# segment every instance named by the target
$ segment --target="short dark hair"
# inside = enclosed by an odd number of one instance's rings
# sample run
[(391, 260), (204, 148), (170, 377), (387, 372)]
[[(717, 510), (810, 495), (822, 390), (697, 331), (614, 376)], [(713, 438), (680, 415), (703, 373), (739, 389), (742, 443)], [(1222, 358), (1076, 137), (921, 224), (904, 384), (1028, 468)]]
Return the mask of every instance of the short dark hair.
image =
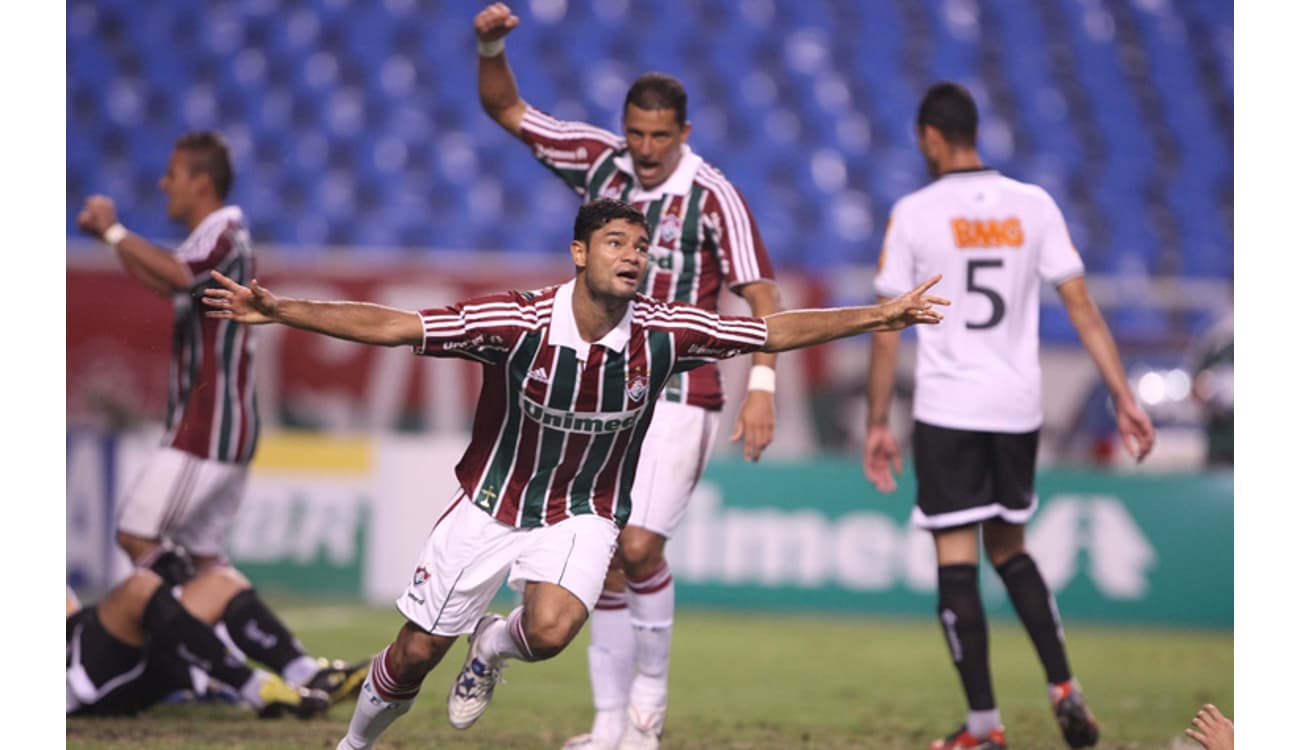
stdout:
[(222, 135), (214, 131), (196, 131), (187, 133), (178, 138), (173, 146), (175, 150), (185, 152), (189, 157), (188, 161), (191, 174), (207, 174), (211, 179), (219, 199), (225, 200), (233, 184), (234, 176), (229, 146)]
[(648, 72), (639, 77), (628, 90), (624, 105), (624, 116), (629, 105), (634, 105), (643, 110), (671, 109), (675, 111), (675, 118), (678, 126), (684, 126), (687, 119), (687, 95), (684, 87), (678, 79), (668, 74), (657, 72)]
[(599, 198), (581, 205), (574, 223), (574, 240), (589, 244), (593, 233), (613, 220), (622, 219), (638, 225), (649, 232), (648, 221), (642, 212), (630, 204), (613, 198)]
[(945, 80), (930, 87), (923, 98), (918, 109), (916, 126), (918, 130), (927, 125), (936, 128), (948, 143), (974, 147), (978, 128), (978, 114), (974, 99), (968, 90), (959, 84)]

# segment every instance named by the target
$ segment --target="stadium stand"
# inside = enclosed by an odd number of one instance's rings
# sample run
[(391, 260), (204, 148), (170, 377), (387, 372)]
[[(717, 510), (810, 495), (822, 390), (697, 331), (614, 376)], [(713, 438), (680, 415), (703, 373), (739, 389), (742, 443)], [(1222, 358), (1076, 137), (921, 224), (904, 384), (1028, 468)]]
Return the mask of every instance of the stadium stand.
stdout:
[[(529, 100), (561, 117), (586, 118), (616, 130), (626, 84), (643, 70), (661, 69), (682, 77), (691, 95), (692, 143), (747, 193), (776, 264), (810, 271), (874, 260), (892, 201), (927, 179), (914, 149), (911, 120), (919, 93), (936, 78), (952, 78), (971, 86), (985, 115), (981, 145), (987, 161), (1007, 174), (1045, 185), (1058, 197), (1089, 268), (1105, 273), (1222, 279), (1232, 278), (1232, 5), (1208, 0), (1014, 0), (990, 5), (961, 0), (885, 0), (859, 3), (746, 0), (579, 2), (518, 2), (530, 23), (509, 41), (509, 54)], [(126, 222), (147, 236), (172, 237), (156, 186), (171, 139), (186, 129), (216, 127), (228, 134), (243, 172), (233, 198), (247, 209), (259, 241), (307, 254), (321, 247), (484, 249), (548, 252), (567, 241), (572, 198), (525, 159), (478, 108), (470, 18), (477, 5), (408, 0), (353, 4), (331, 0), (254, 0), (214, 3), (186, 0), (140, 6), (131, 0), (72, 1), (67, 13), (67, 235), (85, 195), (98, 190), (119, 196)], [(1119, 311), (1115, 323), (1121, 335), (1158, 335), (1165, 322), (1157, 310)], [(1043, 331), (1049, 338), (1069, 324), (1047, 315)]]

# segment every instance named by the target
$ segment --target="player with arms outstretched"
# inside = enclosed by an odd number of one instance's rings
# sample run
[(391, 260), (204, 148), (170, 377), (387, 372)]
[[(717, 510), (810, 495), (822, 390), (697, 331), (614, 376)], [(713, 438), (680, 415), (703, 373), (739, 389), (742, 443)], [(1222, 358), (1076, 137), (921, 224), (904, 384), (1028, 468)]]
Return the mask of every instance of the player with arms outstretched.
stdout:
[[(585, 123), (559, 120), (528, 104), (521, 96), (504, 51), (504, 37), (520, 23), (504, 3), (493, 3), (474, 19), (479, 42), (478, 83), (482, 107), (501, 127), (529, 147), (538, 160), (585, 200), (609, 196), (632, 203), (648, 217), (650, 266), (640, 291), (658, 300), (685, 302), (716, 313), (722, 291), (728, 289), (745, 299), (753, 316), (765, 316), (781, 309), (774, 276), (758, 227), (740, 191), (690, 148), (686, 92), (679, 80), (661, 73), (647, 73), (636, 80), (625, 95), (622, 135)], [(589, 669), (596, 714), (591, 733), (571, 739), (566, 749), (656, 748), (667, 710), (669, 657), (675, 605), (673, 578), (664, 554), (665, 545), (682, 518), (715, 441), (724, 395), (717, 365), (711, 364), (674, 376), (665, 388), (644, 444), (629, 523), (620, 534), (618, 552), (592, 621)], [(755, 353), (747, 393), (730, 439), (744, 441), (744, 457), (756, 461), (773, 438), (774, 422), (775, 355)]]
[[(407, 589), (396, 604), (406, 619), (395, 640), (374, 659), (341, 750), (364, 750), (411, 705), (425, 677), (460, 635), (471, 634), (467, 657), (448, 695), (448, 717), (454, 728), (469, 728), (487, 708), (507, 660), (537, 661), (558, 655), (577, 634), (598, 601), (619, 532), (633, 512), (632, 488), (643, 444), (661, 393), (675, 375), (709, 362), (754, 351), (784, 351), (868, 331), (938, 323), (942, 316), (932, 307), (947, 301), (926, 294), (937, 278), (885, 304), (858, 308), (789, 311), (758, 318), (723, 316), (681, 303), (665, 303), (637, 293), (648, 267), (650, 238), (644, 214), (624, 202), (598, 198), (579, 209), (570, 248), (577, 275), (564, 284), (532, 292), (505, 292), (417, 312), (364, 303), (279, 299), (253, 281), (251, 289), (217, 276), (225, 288), (207, 291), (212, 317), (250, 323), (277, 322), (361, 343), (413, 347), (418, 355), (466, 358), (483, 364), (483, 382), (469, 445), (456, 470), (459, 488), (426, 542)], [(485, 612), (504, 581), (523, 593), (523, 603), (505, 617)]]

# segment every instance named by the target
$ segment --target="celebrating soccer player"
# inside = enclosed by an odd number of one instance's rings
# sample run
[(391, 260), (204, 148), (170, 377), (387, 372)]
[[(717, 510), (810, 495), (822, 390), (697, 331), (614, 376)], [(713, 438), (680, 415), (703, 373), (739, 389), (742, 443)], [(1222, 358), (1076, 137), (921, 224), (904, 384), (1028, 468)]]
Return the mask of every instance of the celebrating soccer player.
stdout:
[[(276, 322), (366, 344), (413, 347), (417, 354), (470, 359), (483, 365), (483, 381), (469, 445), (456, 468), (458, 489), (431, 532), (398, 608), (406, 619), (393, 642), (374, 659), (340, 750), (368, 749), (391, 722), (408, 711), (424, 679), (460, 635), (470, 634), (470, 649), (447, 698), (450, 724), (467, 729), (486, 710), (506, 660), (536, 661), (558, 655), (577, 634), (598, 601), (618, 535), (633, 510), (632, 490), (643, 443), (661, 394), (675, 376), (716, 360), (756, 351), (781, 352), (873, 330), (897, 330), (913, 324), (936, 324), (943, 318), (934, 307), (948, 302), (927, 293), (939, 277), (880, 305), (844, 309), (787, 311), (758, 318), (723, 316), (687, 304), (662, 302), (638, 293), (650, 262), (650, 234), (645, 216), (630, 204), (607, 198), (585, 203), (577, 213), (570, 250), (577, 275), (564, 284), (530, 292), (505, 292), (415, 312), (362, 303), (280, 299), (253, 280), (249, 288), (215, 273), (222, 287), (204, 292), (214, 318), (253, 324)], [(523, 592), (523, 603), (505, 617), (485, 612), (503, 581)]]

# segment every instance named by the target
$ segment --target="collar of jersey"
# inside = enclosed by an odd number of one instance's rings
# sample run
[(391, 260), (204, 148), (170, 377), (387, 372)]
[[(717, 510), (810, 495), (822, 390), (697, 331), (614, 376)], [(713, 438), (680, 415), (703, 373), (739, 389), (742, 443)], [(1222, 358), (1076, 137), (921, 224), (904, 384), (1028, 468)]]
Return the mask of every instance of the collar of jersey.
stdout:
[[(575, 351), (578, 360), (587, 361), (591, 344), (583, 340), (579, 334), (573, 312), (573, 295), (577, 279), (572, 279), (556, 289), (547, 340), (549, 345), (566, 347)], [(615, 351), (621, 351), (625, 349), (630, 338), (634, 302), (629, 304), (624, 316), (614, 328), (594, 344)]]
[(650, 190), (642, 188), (636, 176), (630, 154), (626, 152), (614, 158), (615, 167), (629, 176), (633, 186), (628, 201), (633, 203), (656, 200), (664, 195), (672, 195), (683, 196), (688, 194), (693, 183), (698, 170), (703, 163), (703, 159), (691, 150), (689, 144), (683, 143), (681, 157), (677, 166), (667, 180)]
[(210, 247), (212, 241), (207, 241), (212, 233), (219, 233), (224, 230), (227, 224), (231, 222), (242, 225), (243, 221), (242, 209), (235, 205), (227, 205), (216, 210), (203, 219), (180, 246), (176, 250), (177, 255), (184, 256), (191, 247), (197, 244), (201, 246)]
[(940, 175), (939, 180), (951, 176), (962, 176), (977, 175), (998, 174), (998, 169), (987, 166), (951, 170)]

